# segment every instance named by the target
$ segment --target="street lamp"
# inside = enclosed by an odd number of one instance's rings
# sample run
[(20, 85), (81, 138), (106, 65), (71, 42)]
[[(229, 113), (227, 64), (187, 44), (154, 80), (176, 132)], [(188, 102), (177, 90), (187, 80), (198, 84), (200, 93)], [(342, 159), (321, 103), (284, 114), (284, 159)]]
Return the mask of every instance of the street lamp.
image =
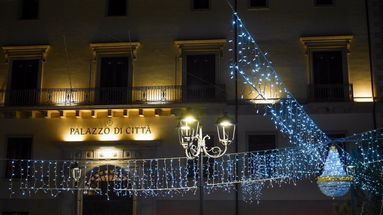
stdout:
[(81, 178), (82, 172), (82, 171), (78, 163), (74, 163), (71, 168), (72, 172), (71, 173), (71, 177), (73, 178), (74, 182), (74, 187), (76, 194), (75, 201), (76, 209), (75, 214), (81, 214), (81, 201), (82, 197), (80, 191), (80, 183), (79, 183)]
[(179, 141), (185, 151), (186, 156), (191, 159), (204, 155), (211, 158), (218, 158), (222, 156), (226, 153), (228, 146), (233, 142), (235, 135), (235, 124), (226, 116), (219, 118), (216, 125), (217, 129), (218, 140), (221, 146), (215, 146), (208, 148), (206, 145), (206, 139), (210, 139), (210, 135), (203, 135), (202, 127), (200, 125), (198, 120), (194, 116), (190, 115), (186, 115), (185, 117), (180, 120), (179, 129), (178, 128)]
[(202, 127), (200, 125), (198, 120), (194, 116), (190, 115), (187, 115), (181, 119), (178, 130), (179, 141), (185, 151), (186, 156), (190, 159), (199, 158), (199, 174), (200, 204), (200, 215), (203, 215), (204, 209), (204, 200), (203, 167), (203, 159), (204, 155), (211, 158), (218, 158), (222, 156), (226, 153), (228, 145), (229, 145), (233, 142), (235, 135), (235, 124), (226, 116), (219, 118), (216, 125), (217, 129), (218, 140), (221, 146), (215, 146), (208, 148), (206, 145), (206, 139), (210, 139), (210, 135), (203, 135)]
[(72, 168), (72, 178), (74, 179), (75, 183), (78, 183), (81, 177), (81, 170), (78, 166), (74, 166), (76, 167)]

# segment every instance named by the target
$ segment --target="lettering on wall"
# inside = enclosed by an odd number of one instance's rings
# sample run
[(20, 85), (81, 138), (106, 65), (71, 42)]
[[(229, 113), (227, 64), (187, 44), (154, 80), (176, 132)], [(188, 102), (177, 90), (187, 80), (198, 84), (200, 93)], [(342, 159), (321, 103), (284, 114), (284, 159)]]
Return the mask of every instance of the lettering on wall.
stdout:
[(152, 132), (150, 126), (128, 126), (126, 127), (95, 127), (91, 128), (81, 127), (71, 127), (69, 133), (71, 135), (112, 135), (110, 134), (119, 135), (127, 134), (125, 135), (136, 134), (152, 134)]
[(72, 142), (85, 141), (110, 141), (131, 140), (135, 140), (139, 141), (144, 140), (154, 140), (159, 137), (155, 134), (157, 129), (147, 124), (135, 124), (135, 122), (120, 124), (119, 120), (115, 125), (112, 120), (107, 120), (109, 121), (103, 122), (97, 121), (96, 123), (78, 124), (74, 126), (67, 127), (67, 132), (63, 137), (64, 141)]

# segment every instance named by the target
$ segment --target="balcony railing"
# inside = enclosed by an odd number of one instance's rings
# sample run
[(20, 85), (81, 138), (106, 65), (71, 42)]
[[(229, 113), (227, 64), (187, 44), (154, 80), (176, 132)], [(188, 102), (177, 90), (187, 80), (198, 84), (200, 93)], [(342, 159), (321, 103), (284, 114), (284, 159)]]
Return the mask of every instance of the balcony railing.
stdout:
[(331, 85), (327, 84), (329, 85), (309, 85), (309, 99), (312, 101), (352, 101), (353, 99), (353, 89), (351, 84), (341, 85)]
[(126, 87), (120, 88), (50, 88), (38, 89), (16, 90), (0, 91), (0, 104), (7, 106), (68, 106), (91, 105), (115, 105), (138, 104), (160, 104), (186, 102), (211, 101), (216, 101), (225, 100), (225, 92), (223, 84), (219, 88), (211, 87), (186, 87), (175, 85), (177, 86), (147, 86), (127, 88)]
[(184, 102), (198, 102), (203, 101), (207, 102), (216, 101), (224, 101), (226, 100), (226, 96), (225, 85), (194, 85), (190, 86), (184, 86), (183, 99)]
[(157, 104), (160, 103), (174, 103), (181, 102), (182, 88), (182, 86), (161, 86), (147, 87), (143, 86), (145, 87), (134, 87), (132, 90), (132, 99), (133, 103)]

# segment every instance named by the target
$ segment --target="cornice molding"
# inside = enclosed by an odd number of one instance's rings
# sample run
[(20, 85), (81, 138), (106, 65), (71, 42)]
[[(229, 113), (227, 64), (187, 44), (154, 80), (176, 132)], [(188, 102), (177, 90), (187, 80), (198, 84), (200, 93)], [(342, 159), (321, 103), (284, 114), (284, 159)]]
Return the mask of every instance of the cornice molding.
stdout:
[(92, 43), (91, 42), (90, 47), (92, 51), (93, 59), (96, 59), (98, 55), (131, 55), (133, 59), (136, 59), (137, 55), (137, 50), (141, 45), (141, 43), (137, 42), (119, 42), (117, 43)]
[(6, 63), (7, 62), (9, 62), (9, 59), (31, 58), (36, 58), (40, 59), (44, 62), (46, 59), (47, 54), (50, 47), (49, 45), (33, 45), (29, 46), (3, 46), (2, 48), (5, 54)]
[(184, 52), (219, 52), (222, 57), (223, 49), (224, 45), (226, 44), (226, 40), (224, 39), (213, 39), (211, 40), (190, 40), (174, 41), (174, 43), (177, 49), (177, 56), (180, 57), (182, 56)]
[(306, 54), (307, 54), (309, 50), (322, 49), (333, 49), (337, 48), (344, 49), (349, 53), (350, 52), (351, 42), (353, 38), (353, 35), (338, 35), (336, 36), (314, 36), (300, 37), (300, 40), (304, 46)]

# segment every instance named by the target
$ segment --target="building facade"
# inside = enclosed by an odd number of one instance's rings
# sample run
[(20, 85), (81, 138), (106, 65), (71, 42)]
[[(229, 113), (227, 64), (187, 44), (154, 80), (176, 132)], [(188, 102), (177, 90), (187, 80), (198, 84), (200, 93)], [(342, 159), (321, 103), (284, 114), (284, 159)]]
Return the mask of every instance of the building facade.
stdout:
[[(198, 195), (191, 193), (184, 196), (148, 199), (139, 197), (106, 199), (84, 194), (64, 193), (55, 198), (44, 195), (20, 196), (9, 197), (9, 164), (6, 159), (67, 160), (101, 160), (100, 166), (110, 164), (113, 159), (153, 158), (185, 156), (178, 140), (176, 128), (181, 115), (190, 110), (197, 112), (206, 133), (216, 136), (215, 120), (225, 113), (234, 118), (237, 98), (238, 104), (238, 137), (230, 151), (255, 151), (288, 146), (286, 137), (277, 132), (270, 119), (257, 114), (254, 106), (266, 105), (238, 81), (238, 96), (235, 83), (229, 76), (229, 66), (233, 58), (228, 42), (233, 38), (232, 13), (226, 1), (212, 0), (162, 0), (94, 0), (90, 1), (24, 0), (0, 0), (0, 7), (0, 87), (0, 158), (4, 159), (0, 167), (0, 210), (1, 214), (137, 214), (197, 214), (199, 206)], [(375, 79), (371, 79), (366, 7), (366, 2), (361, 0), (295, 0), (291, 1), (273, 0), (239, 0), (238, 12), (262, 49), (267, 50), (275, 68), (287, 86), (321, 128), (331, 136), (341, 137), (373, 129), (375, 117), (378, 128), (383, 122), (380, 99), (381, 70), (376, 59)], [(333, 204), (340, 204), (352, 198), (351, 194), (340, 200), (331, 200), (322, 195), (314, 182), (304, 181), (297, 184), (265, 189), (260, 205), (241, 202), (241, 194), (237, 203), (235, 193), (217, 192), (206, 196), (205, 210), (206, 214), (284, 214), (330, 214), (333, 210)], [(373, 111), (373, 80), (375, 84), (375, 115)], [(270, 101), (279, 99), (269, 97)]]

